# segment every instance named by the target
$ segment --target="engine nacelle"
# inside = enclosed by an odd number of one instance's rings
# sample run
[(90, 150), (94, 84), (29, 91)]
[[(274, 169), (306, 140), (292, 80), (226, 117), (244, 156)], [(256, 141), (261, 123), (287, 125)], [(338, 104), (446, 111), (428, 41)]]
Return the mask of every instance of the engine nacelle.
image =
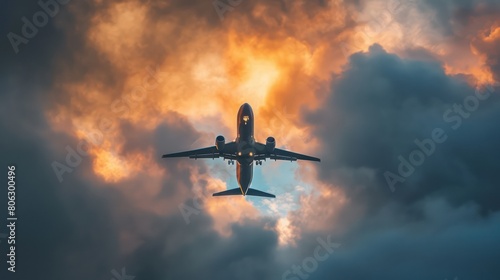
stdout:
[(273, 137), (268, 137), (266, 140), (266, 151), (269, 152), (269, 153), (274, 151), (276, 144), (275, 138)]
[(220, 135), (216, 137), (215, 144), (216, 147), (219, 152), (223, 150), (225, 145), (225, 138), (221, 135)]

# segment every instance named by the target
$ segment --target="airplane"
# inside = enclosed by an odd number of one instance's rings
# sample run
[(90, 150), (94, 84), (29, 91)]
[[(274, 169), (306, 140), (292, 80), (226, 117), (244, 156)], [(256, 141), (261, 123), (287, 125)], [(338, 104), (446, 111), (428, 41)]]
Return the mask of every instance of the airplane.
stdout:
[(265, 144), (256, 142), (254, 136), (254, 116), (252, 108), (248, 103), (244, 103), (239, 109), (237, 116), (237, 137), (234, 141), (226, 143), (225, 138), (221, 135), (216, 137), (214, 146), (189, 151), (167, 154), (163, 155), (162, 158), (170, 158), (187, 157), (192, 159), (205, 158), (220, 158), (227, 159), (229, 165), (233, 165), (237, 161), (236, 172), (239, 188), (230, 189), (225, 191), (214, 193), (213, 196), (221, 196), (244, 195), (275, 198), (275, 195), (251, 188), (250, 187), (253, 175), (253, 162), (257, 165), (262, 165), (262, 161), (268, 159), (292, 161), (304, 160), (320, 162), (319, 158), (313, 157), (276, 148), (276, 142), (274, 137), (268, 137)]

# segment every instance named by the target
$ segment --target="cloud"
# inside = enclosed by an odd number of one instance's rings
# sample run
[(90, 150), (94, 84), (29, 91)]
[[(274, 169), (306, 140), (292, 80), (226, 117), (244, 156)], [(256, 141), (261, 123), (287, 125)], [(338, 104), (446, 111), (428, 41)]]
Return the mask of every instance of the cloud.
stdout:
[[(449, 136), (449, 141), (436, 148), (437, 152), (426, 160), (418, 169), (413, 177), (399, 187), (416, 195), (415, 199), (439, 188), (466, 187), (472, 177), (485, 184), (484, 188), (495, 191), (488, 178), (480, 170), (481, 163), (474, 161), (478, 170), (469, 174), (461, 171), (460, 163), (466, 164), (472, 160), (470, 151), (474, 151), (482, 156), (481, 161), (487, 167), (496, 156), (495, 143), (499, 136), (490, 125), (490, 118), (494, 118), (498, 103), (497, 96), (493, 93), (490, 98), (478, 105), (477, 109), (467, 118), (463, 118), (463, 125), (454, 130), (457, 123), (448, 119), (453, 115), (445, 113), (455, 104), (462, 105), (467, 97), (475, 94), (475, 89), (459, 77), (447, 76), (439, 62), (423, 62), (415, 60), (405, 60), (387, 52), (375, 44), (368, 53), (359, 53), (352, 56), (350, 63), (341, 77), (332, 83), (332, 92), (322, 110), (309, 114), (309, 120), (316, 125), (315, 131), (323, 140), (322, 145), (326, 153), (324, 157), (326, 164), (322, 165), (321, 175), (326, 180), (333, 180), (352, 193), (363, 187), (379, 192), (388, 190), (383, 174), (386, 170), (395, 171), (398, 166), (398, 155), (407, 156), (415, 147), (414, 139), (422, 140), (430, 137), (434, 128), (442, 128)], [(485, 153), (478, 151), (476, 141), (480, 141)], [(490, 195), (485, 193), (484, 200)], [(369, 199), (374, 202), (374, 196)]]
[[(476, 86), (498, 80), (498, 4), (494, 1), (412, 1), (402, 6), (389, 6), (383, 1), (244, 1), (221, 20), (210, 1), (139, 2), (135, 1), (93, 1), (85, 3), (71, 2), (16, 55), (4, 39), (0, 84), (0, 128), (7, 135), (0, 138), (1, 165), (16, 164), (20, 223), (18, 229), (19, 277), (57, 279), (109, 279), (123, 267), (138, 279), (280, 279), (284, 272), (313, 254), (317, 238), (326, 236), (343, 245), (311, 274), (311, 279), (343, 278), (348, 279), (443, 279), (457, 276), (461, 279), (496, 279), (498, 254), (499, 210), (496, 169), (500, 136), (496, 125), (499, 115), (498, 87), (454, 130), (442, 115), (475, 94)], [(218, 178), (222, 166), (204, 161), (165, 161), (160, 154), (213, 144), (214, 135), (223, 134), (229, 140), (235, 135), (234, 116), (240, 104), (250, 99), (258, 117), (256, 127), (258, 141), (272, 134), (281, 146), (322, 157), (321, 165), (300, 164), (293, 178), (297, 181), (281, 199), (268, 204), (272, 217), (265, 216), (251, 200), (215, 200), (209, 194), (227, 187), (227, 173)], [(435, 128), (443, 128), (448, 136), (413, 174), (397, 185), (394, 194), (388, 186), (383, 172), (397, 173), (400, 155), (407, 158), (416, 147), (414, 140), (430, 138)], [(88, 155), (60, 183), (51, 166), (52, 161), (65, 162), (67, 146), (75, 148), (82, 140), (93, 141)], [(2, 20), (1, 31), (20, 30), (22, 16), (34, 14), (29, 5), (16, 5)], [(179, 209), (182, 204), (196, 208), (188, 224)]]
[[(176, 175), (163, 177), (159, 190), (154, 180), (126, 180), (117, 185), (105, 182), (92, 172), (92, 164), (86, 160), (61, 184), (53, 174), (50, 164), (54, 157), (64, 155), (56, 148), (66, 143), (75, 145), (76, 139), (52, 132), (47, 129), (47, 123), (41, 125), (31, 121), (25, 126), (10, 126), (6, 118), (2, 118), (1, 129), (10, 129), (9, 139), (3, 140), (2, 146), (9, 146), (9, 150), (2, 153), (2, 165), (11, 164), (5, 160), (15, 159), (17, 174), (18, 217), (22, 223), (18, 228), (18, 254), (30, 253), (17, 261), (28, 267), (39, 268), (44, 278), (57, 278), (92, 279), (110, 277), (112, 269), (126, 266), (128, 274), (143, 278), (172, 277), (186, 273), (185, 264), (204, 266), (201, 270), (191, 270), (192, 278), (199, 279), (206, 275), (232, 275), (248, 271), (258, 263), (262, 268), (256, 273), (269, 273), (265, 265), (277, 242), (276, 234), (265, 225), (270, 222), (241, 221), (241, 225), (233, 224), (231, 239), (224, 238), (213, 229), (213, 221), (208, 210), (202, 211), (191, 225), (186, 225), (177, 208), (177, 204), (192, 197), (190, 192), (192, 171), (185, 164), (163, 162), (168, 171)], [(163, 143), (164, 136), (171, 135), (194, 137), (186, 126), (173, 127), (166, 124), (158, 128), (157, 143)], [(32, 116), (18, 114), (14, 109), (1, 112), (17, 117), (18, 123), (23, 123)], [(34, 270), (18, 269), (17, 275), (24, 278), (35, 277)], [(235, 268), (222, 270), (230, 262)], [(154, 133), (150, 133), (148, 139), (155, 139)], [(202, 180), (202, 188), (208, 187)], [(212, 257), (215, 251), (219, 257)], [(35, 115), (40, 112), (32, 111)]]
[[(329, 220), (330, 232), (342, 238), (345, 254), (340, 253), (331, 259), (332, 268), (320, 268), (318, 274), (356, 279), (385, 277), (389, 279), (408, 278), (452, 277), (447, 274), (472, 275), (480, 267), (471, 264), (465, 269), (468, 258), (457, 253), (472, 250), (475, 256), (475, 262), (488, 271), (494, 271), (489, 258), (496, 253), (485, 246), (489, 241), (475, 243), (475, 237), (497, 230), (498, 204), (492, 197), (498, 196), (495, 180), (497, 174), (492, 167), (499, 155), (496, 146), (500, 136), (492, 126), (500, 105), (498, 95), (494, 91), (455, 131), (442, 115), (455, 104), (462, 104), (468, 96), (474, 95), (475, 91), (462, 76), (448, 76), (439, 61), (421, 61), (401, 58), (384, 50), (380, 45), (373, 45), (368, 52), (354, 54), (341, 75), (332, 81), (331, 92), (322, 109), (307, 115), (308, 121), (316, 127), (312, 130), (320, 137), (323, 159), (319, 175), (322, 181), (335, 184), (329, 187), (332, 191), (342, 189), (346, 197), (345, 207), (333, 213), (326, 212), (333, 207), (331, 201), (316, 198), (313, 203), (302, 203), (299, 213), (309, 211), (320, 216), (314, 220)], [(396, 187), (396, 192), (392, 193), (384, 176), (386, 170), (397, 173), (398, 155), (407, 155), (416, 148), (414, 140), (429, 138), (434, 128), (443, 128), (450, 139), (436, 147), (436, 152), (427, 158), (414, 174)], [(295, 224), (301, 226), (302, 220), (296, 218)], [(471, 242), (478, 245), (473, 248), (467, 246)], [(435, 267), (431, 263), (440, 263), (443, 267)], [(302, 239), (312, 238), (308, 232)]]

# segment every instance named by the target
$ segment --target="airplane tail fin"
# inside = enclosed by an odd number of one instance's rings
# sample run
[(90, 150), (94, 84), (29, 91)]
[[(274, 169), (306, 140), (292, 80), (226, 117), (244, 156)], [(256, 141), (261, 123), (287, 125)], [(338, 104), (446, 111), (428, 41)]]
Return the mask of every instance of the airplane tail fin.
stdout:
[(238, 195), (242, 195), (242, 192), (240, 188), (233, 188), (235, 189), (230, 189), (225, 191), (214, 193), (213, 196), (223, 196)]
[(255, 196), (267, 197), (271, 198), (275, 198), (275, 195), (258, 190), (250, 188), (247, 191), (246, 195)]
[[(233, 188), (235, 189), (230, 189), (225, 191), (214, 193), (213, 196), (226, 196), (239, 195), (243, 195), (243, 194), (240, 188)], [(271, 194), (258, 190), (250, 188), (247, 191), (246, 195), (253, 196), (267, 197), (271, 198), (275, 198), (275, 195)]]

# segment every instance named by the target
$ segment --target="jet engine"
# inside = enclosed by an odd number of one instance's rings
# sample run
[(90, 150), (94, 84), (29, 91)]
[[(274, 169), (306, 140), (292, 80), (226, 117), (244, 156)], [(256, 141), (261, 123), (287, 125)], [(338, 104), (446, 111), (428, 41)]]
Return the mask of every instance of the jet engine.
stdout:
[(216, 137), (215, 144), (216, 147), (219, 152), (223, 150), (225, 145), (225, 138), (221, 135), (220, 135)]
[(274, 151), (276, 144), (275, 138), (273, 137), (268, 137), (266, 140), (266, 149), (268, 153), (269, 151), (269, 153)]

